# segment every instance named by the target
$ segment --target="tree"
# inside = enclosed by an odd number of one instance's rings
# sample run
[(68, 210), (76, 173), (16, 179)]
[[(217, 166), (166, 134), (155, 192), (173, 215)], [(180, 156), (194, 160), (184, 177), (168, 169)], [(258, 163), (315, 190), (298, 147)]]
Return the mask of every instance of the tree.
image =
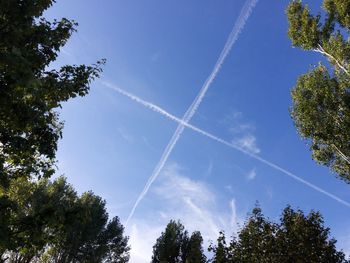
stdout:
[(330, 229), (324, 226), (324, 221), (322, 215), (318, 212), (313, 211), (306, 216), (301, 210), (294, 210), (290, 207), (286, 207), (283, 212), (276, 236), (276, 242), (280, 255), (280, 260), (288, 258), (288, 262), (304, 262), (307, 257), (308, 262), (331, 262), (350, 262), (346, 260), (343, 252), (336, 249), (336, 240), (330, 237)]
[(294, 210), (288, 206), (284, 209), (279, 223), (273, 223), (264, 216), (260, 208), (256, 207), (239, 232), (237, 238), (233, 238), (229, 245), (226, 245), (223, 234), (219, 237), (217, 245), (212, 247), (214, 254), (213, 262), (252, 263), (277, 263), (281, 262), (290, 263), (300, 263), (304, 262), (317, 263), (345, 263), (350, 262), (346, 260), (343, 252), (336, 249), (336, 243), (335, 239), (330, 238), (330, 229), (324, 226), (323, 218), (320, 213), (312, 211), (307, 216), (300, 210)]
[(225, 233), (221, 231), (217, 240), (217, 244), (216, 245), (212, 244), (209, 246), (208, 250), (214, 254), (213, 257), (210, 262), (215, 263), (225, 263), (229, 262), (230, 258), (230, 255), (228, 247), (226, 243), (226, 240)]
[(52, 232), (53, 229), (58, 229), (65, 224), (64, 219), (77, 213), (74, 204), (76, 202), (77, 196), (73, 188), (61, 177), (52, 183), (45, 179), (33, 183), (25, 178), (18, 178), (12, 181), (8, 190), (8, 199), (11, 205), (8, 215), (8, 221), (6, 225), (2, 225), (2, 233), (6, 233), (0, 241), (0, 245), (1, 259), (6, 258), (10, 255), (13, 262), (29, 262), (43, 250), (48, 241), (56, 235), (56, 232)]
[(128, 238), (124, 236), (124, 229), (117, 217), (109, 221), (105, 206), (105, 202), (99, 197), (90, 192), (85, 192), (80, 197), (62, 176), (51, 183), (48, 179), (42, 179), (37, 182), (31, 182), (23, 178), (17, 179), (17, 184), (11, 184), (10, 194), (10, 200), (16, 202), (19, 211), (13, 211), (9, 226), (14, 234), (6, 245), (6, 249), (2, 249), (1, 259), (9, 258), (11, 262), (58, 262), (62, 263), (69, 262), (105, 262), (103, 261), (122, 263), (127, 262), (129, 257), (129, 248), (127, 244)]
[(201, 233), (197, 231), (192, 233), (191, 238), (188, 237), (188, 233), (185, 229), (183, 225), (178, 221), (171, 220), (166, 227), (165, 231), (161, 233), (161, 236), (157, 239), (156, 243), (153, 247), (152, 263), (199, 263), (206, 262), (206, 258), (204, 254), (202, 246), (203, 240)]
[(194, 231), (196, 232), (193, 232), (189, 240), (187, 248), (186, 257), (184, 261), (182, 262), (189, 263), (203, 263), (207, 262), (206, 257), (204, 254), (203, 247), (202, 248), (203, 243), (203, 239), (201, 233), (198, 231)]
[(277, 230), (277, 226), (269, 221), (264, 217), (260, 208), (257, 207), (253, 209), (252, 214), (243, 228), (239, 233), (238, 240), (232, 240), (230, 247), (230, 256), (232, 262), (268, 263), (272, 263), (285, 262), (285, 259), (281, 261), (276, 260), (276, 256), (278, 255), (277, 246), (274, 236)]
[(127, 245), (128, 238), (123, 236), (124, 229), (117, 217), (108, 222), (108, 215), (105, 206), (105, 202), (99, 197), (90, 192), (86, 192), (78, 199), (76, 213), (71, 217), (68, 218), (68, 223), (63, 225), (61, 229), (57, 234), (57, 238), (49, 246), (49, 248), (45, 256), (50, 258), (49, 262), (106, 262), (104, 261), (120, 263), (128, 262), (129, 257), (128, 253), (129, 249)]
[(58, 69), (48, 69), (49, 64), (56, 60), (59, 50), (66, 42), (74, 31), (77, 24), (73, 21), (64, 18), (59, 21), (55, 20), (51, 23), (42, 17), (43, 12), (53, 4), (54, 0), (15, 0), (11, 1), (0, 1), (0, 133), (0, 186), (5, 187), (11, 178), (35, 176), (49, 177), (54, 171), (55, 154), (57, 149), (57, 142), (62, 134), (63, 123), (59, 119), (59, 115), (55, 109), (60, 108), (62, 103), (77, 96), (85, 96), (89, 90), (89, 83), (100, 74), (102, 61), (91, 66), (81, 65), (66, 65)]
[(184, 253), (183, 244), (188, 242), (188, 234), (183, 225), (178, 221), (171, 220), (166, 227), (165, 231), (161, 233), (161, 236), (157, 239), (156, 243), (153, 247), (152, 263), (176, 263), (180, 262), (183, 258)]
[(321, 15), (311, 15), (307, 5), (303, 5), (300, 0), (295, 0), (290, 3), (287, 9), (289, 28), (288, 34), (294, 46), (307, 50), (318, 52), (329, 61), (325, 66), (321, 63), (304, 75), (300, 76), (292, 92), (293, 104), (291, 110), (291, 114), (299, 134), (309, 142), (313, 159), (319, 163), (327, 166), (343, 180), (350, 184), (350, 87), (350, 44), (348, 40), (350, 27), (349, 11), (350, 5), (350, 0), (324, 0), (323, 5), (325, 16), (323, 23), (321, 23)]
[[(66, 65), (58, 69), (53, 69), (49, 66), (56, 59), (59, 52), (74, 31), (77, 23), (65, 18), (51, 22), (42, 17), (43, 12), (53, 4), (55, 0), (13, 0), (11, 1), (0, 1), (0, 127), (0, 252), (11, 251), (25, 261), (38, 252), (47, 242), (41, 230), (48, 229), (52, 219), (57, 211), (54, 206), (48, 208), (48, 203), (54, 205), (42, 197), (55, 198), (41, 189), (43, 182), (38, 182), (37, 186), (32, 185), (35, 179), (42, 178), (48, 178), (53, 174), (58, 140), (62, 137), (63, 124), (56, 109), (61, 107), (61, 103), (77, 96), (85, 96), (89, 90), (89, 85), (94, 78), (99, 77), (104, 59), (90, 66), (82, 65)], [(56, 204), (60, 208), (64, 207), (64, 201), (59, 199)], [(27, 209), (23, 204), (29, 204), (33, 207)], [(46, 237), (51, 239), (54, 233)], [(29, 195), (32, 200), (25, 200)]]

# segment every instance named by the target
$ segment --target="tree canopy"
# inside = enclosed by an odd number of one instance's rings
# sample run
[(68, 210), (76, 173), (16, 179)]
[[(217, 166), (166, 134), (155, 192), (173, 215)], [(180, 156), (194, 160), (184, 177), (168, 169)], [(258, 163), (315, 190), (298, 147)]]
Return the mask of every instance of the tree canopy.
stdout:
[(90, 66), (82, 65), (65, 65), (57, 69), (52, 69), (51, 63), (55, 61), (60, 51), (75, 30), (77, 23), (67, 19), (48, 21), (42, 16), (44, 11), (53, 4), (55, 0), (14, 0), (12, 1), (0, 1), (0, 155), (0, 262), (116, 262), (127, 262), (129, 258), (128, 238), (124, 236), (124, 229), (117, 216), (109, 221), (104, 200), (90, 191), (78, 196), (73, 187), (66, 182), (65, 178), (61, 177), (53, 181), (48, 180), (55, 170), (55, 160), (58, 140), (62, 137), (63, 122), (59, 118), (57, 110), (66, 101), (77, 96), (85, 96), (89, 91), (89, 85), (94, 78), (99, 77), (104, 59)]
[(52, 182), (47, 179), (42, 179), (37, 182), (31, 182), (23, 178), (17, 179), (15, 183), (11, 184), (9, 199), (16, 204), (16, 210), (11, 211), (9, 221), (7, 225), (10, 233), (6, 239), (1, 238), (1, 259), (11, 258), (11, 262), (31, 262), (36, 259), (42, 262), (101, 262), (105, 261), (122, 263), (128, 261), (128, 238), (124, 236), (124, 229), (117, 216), (109, 221), (105, 206), (105, 201), (91, 192), (84, 193), (79, 197), (71, 185), (67, 184), (65, 178), (61, 177)]
[(214, 252), (213, 263), (229, 262), (236, 263), (278, 263), (282, 262), (291, 263), (299, 262), (322, 263), (347, 263), (344, 252), (336, 250), (336, 240), (330, 237), (330, 229), (324, 226), (324, 222), (320, 213), (312, 211), (307, 216), (300, 210), (295, 210), (288, 206), (284, 209), (279, 223), (272, 222), (263, 215), (261, 209), (257, 207), (253, 209), (252, 213), (236, 237), (233, 237), (231, 241), (227, 245), (224, 233), (219, 236), (216, 244), (210, 248)]
[[(104, 59), (91, 65), (66, 65), (55, 69), (50, 66), (77, 27), (77, 22), (65, 18), (49, 21), (43, 17), (43, 12), (54, 4), (56, 0), (11, 0), (0, 2), (0, 225), (0, 262), (26, 263), (33, 262), (49, 263), (88, 262), (110, 262), (123, 263), (129, 260), (128, 238), (124, 234), (124, 229), (118, 217), (109, 218), (104, 200), (90, 191), (79, 195), (63, 176), (51, 181), (50, 177), (54, 174), (58, 141), (62, 137), (63, 123), (57, 111), (65, 101), (88, 94), (90, 83), (101, 75)], [(350, 31), (350, 0), (324, 0), (325, 19), (320, 15), (312, 15), (308, 7), (300, 1), (292, 1), (288, 7), (289, 35), (294, 46), (321, 53), (329, 61), (320, 64), (299, 78), (292, 92), (293, 103), (291, 114), (299, 133), (309, 141), (314, 160), (329, 167), (350, 184), (350, 44), (347, 39)], [(263, 215), (260, 208), (255, 208), (238, 235), (227, 244), (225, 234), (221, 232), (216, 244), (209, 247), (214, 255), (211, 261), (216, 263), (231, 262), (243, 263), (266, 262), (302, 262), (347, 263), (344, 253), (336, 249), (336, 241), (330, 237), (330, 229), (324, 226), (323, 218), (317, 211), (306, 215), (301, 211), (287, 207), (283, 212), (279, 223), (272, 222)], [(207, 261), (203, 248), (203, 237), (197, 230), (190, 235), (179, 221), (171, 220), (153, 247), (152, 263), (203, 263)]]
[(1, 107), (0, 116), (0, 164), (1, 184), (5, 186), (10, 178), (28, 176), (50, 176), (54, 171), (55, 156), (57, 148), (57, 141), (62, 135), (63, 122), (59, 120), (59, 115), (55, 109), (61, 107), (61, 103), (77, 96), (85, 96), (89, 90), (89, 82), (100, 75), (102, 61), (91, 66), (81, 65), (66, 65), (58, 69), (49, 69), (49, 64), (56, 60), (58, 53), (75, 30), (77, 23), (65, 18), (51, 22), (42, 17), (43, 12), (53, 4), (54, 0), (31, 0), (19, 1), (0, 1), (0, 103)]
[(157, 240), (153, 248), (152, 263), (202, 263), (206, 262), (206, 258), (202, 247), (203, 239), (199, 231), (193, 233), (189, 239), (188, 233), (185, 229), (183, 225), (178, 221), (171, 220), (166, 227), (165, 231), (161, 233), (161, 236)]
[(288, 34), (294, 46), (306, 50), (318, 52), (327, 59), (327, 63), (320, 63), (305, 74), (300, 76), (292, 92), (293, 104), (291, 110), (291, 115), (301, 136), (309, 142), (313, 159), (319, 163), (328, 166), (342, 179), (350, 184), (350, 89), (350, 44), (348, 40), (350, 27), (349, 13), (350, 5), (350, 0), (323, 0), (324, 20), (320, 14), (312, 15), (308, 6), (297, 0), (291, 2), (287, 9), (289, 28)]

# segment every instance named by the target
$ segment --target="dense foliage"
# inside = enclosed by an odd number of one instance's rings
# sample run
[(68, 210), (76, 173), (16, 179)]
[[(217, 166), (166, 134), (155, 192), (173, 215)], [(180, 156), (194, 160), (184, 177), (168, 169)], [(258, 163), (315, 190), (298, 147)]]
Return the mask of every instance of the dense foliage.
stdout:
[(124, 229), (117, 217), (109, 221), (105, 206), (105, 202), (90, 191), (78, 196), (71, 185), (67, 184), (65, 178), (61, 177), (52, 182), (47, 179), (43, 179), (37, 182), (31, 182), (23, 178), (17, 179), (16, 183), (12, 183), (9, 190), (9, 199), (16, 204), (16, 210), (12, 210), (8, 226), (11, 230), (11, 235), (7, 236), (8, 240), (1, 240), (7, 242), (6, 250), (1, 250), (1, 256), (3, 260), (7, 258), (12, 262), (31, 262), (35, 260), (41, 262), (102, 262), (107, 259), (111, 262), (128, 262), (128, 253), (127, 238), (123, 236)]
[(211, 246), (210, 250), (214, 252), (213, 263), (221, 263), (225, 262), (240, 263), (278, 263), (282, 262), (291, 263), (299, 262), (320, 263), (346, 263), (347, 261), (343, 252), (336, 249), (336, 241), (330, 237), (330, 229), (324, 226), (323, 217), (317, 212), (310, 212), (307, 216), (301, 211), (286, 207), (283, 212), (279, 223), (272, 222), (263, 215), (260, 208), (255, 208), (236, 238), (233, 238), (227, 245), (224, 233), (220, 234), (216, 245)]
[(247, 219), (244, 225), (237, 234), (234, 232), (232, 238), (228, 243), (224, 232), (220, 232), (216, 243), (209, 246), (209, 250), (212, 254), (211, 260), (207, 261), (202, 245), (203, 240), (200, 232), (194, 232), (189, 239), (188, 233), (180, 222), (170, 221), (165, 230), (157, 240), (153, 248), (153, 252), (152, 263), (188, 263), (192, 262), (233, 263), (279, 263), (284, 262), (289, 263), (349, 263), (350, 261), (346, 260), (344, 253), (336, 249), (336, 240), (330, 237), (330, 229), (324, 226), (324, 222), (320, 213), (313, 211), (306, 215), (300, 210), (295, 210), (288, 206), (283, 211), (279, 223), (273, 222), (266, 218), (259, 207), (254, 208), (251, 214)]
[(188, 233), (180, 222), (172, 221), (167, 224), (165, 231), (161, 233), (161, 236), (157, 239), (156, 243), (153, 247), (152, 263), (205, 263), (206, 259), (202, 247), (203, 239), (199, 231), (193, 233), (189, 239)]
[(1, 107), (0, 116), (0, 164), (1, 184), (5, 185), (10, 178), (28, 176), (50, 176), (53, 172), (53, 165), (57, 148), (57, 142), (61, 135), (63, 125), (55, 109), (61, 107), (61, 103), (77, 96), (83, 96), (88, 93), (90, 81), (99, 75), (101, 61), (92, 66), (78, 65), (67, 65), (57, 69), (48, 69), (49, 64), (56, 60), (59, 51), (75, 30), (76, 23), (64, 18), (59, 21), (50, 22), (42, 17), (43, 12), (53, 4), (52, 0), (29, 0), (0, 1), (0, 103)]
[(109, 221), (104, 201), (90, 191), (79, 196), (63, 177), (50, 182), (49, 177), (55, 172), (55, 158), (58, 140), (62, 137), (63, 124), (56, 109), (61, 107), (61, 103), (77, 96), (83, 96), (88, 93), (90, 82), (100, 74), (102, 61), (91, 66), (81, 65), (66, 65), (58, 69), (51, 69), (50, 64), (55, 61), (60, 50), (75, 30), (76, 23), (65, 18), (51, 22), (42, 17), (44, 11), (56, 1), (50, 0), (13, 0), (9, 1), (0, 1), (0, 206), (0, 262), (115, 262), (127, 262), (129, 249), (123, 228), (117, 216)]
[(301, 136), (309, 141), (313, 159), (319, 163), (328, 166), (345, 181), (350, 183), (350, 75), (350, 46), (349, 39), (350, 22), (349, 18), (350, 8), (350, 0), (324, 0), (323, 5), (325, 17), (322, 21), (321, 15), (311, 15), (308, 6), (297, 0), (291, 2), (287, 9), (289, 28), (288, 34), (294, 46), (320, 53), (329, 61), (325, 64), (320, 63), (304, 75), (300, 76), (295, 87), (292, 91), (293, 106), (290, 113)]
[[(109, 219), (105, 201), (91, 192), (78, 195), (72, 186), (67, 183), (65, 177), (49, 180), (55, 169), (57, 144), (62, 135), (63, 124), (57, 111), (64, 101), (87, 94), (92, 80), (100, 76), (103, 60), (91, 66), (81, 65), (67, 65), (54, 70), (50, 66), (77, 26), (75, 22), (64, 18), (58, 21), (48, 21), (41, 15), (56, 1), (52, 0), (0, 0), (0, 262), (22, 263), (37, 262), (43, 263), (94, 262), (110, 262), (123, 263), (129, 260), (128, 238), (124, 236), (124, 228), (117, 217)], [(328, 58), (329, 66), (320, 65), (307, 74), (300, 77), (295, 88), (292, 92), (293, 100), (292, 116), (301, 135), (310, 141), (314, 159), (321, 163), (329, 166), (345, 180), (350, 182), (350, 96), (349, 92), (350, 76), (350, 46), (345, 37), (350, 31), (350, 0), (324, 0), (324, 7), (327, 13), (325, 22), (321, 24), (321, 17), (311, 15), (307, 7), (299, 1), (292, 1), (287, 10), (290, 25), (289, 34), (295, 46), (319, 52)], [(214, 254), (210, 262), (220, 263), (227, 262), (248, 263), (260, 262), (303, 262), (346, 263), (345, 254), (335, 248), (336, 241), (330, 238), (330, 230), (324, 226), (322, 216), (316, 211), (306, 215), (300, 210), (296, 211), (287, 206), (282, 215), (280, 223), (274, 223), (265, 218), (259, 208), (255, 208), (236, 238), (227, 243), (225, 235), (222, 231), (216, 243), (208, 249)], [(171, 221), (153, 246), (152, 263), (203, 263), (207, 261), (203, 248), (203, 239), (200, 232), (188, 233), (180, 222)]]

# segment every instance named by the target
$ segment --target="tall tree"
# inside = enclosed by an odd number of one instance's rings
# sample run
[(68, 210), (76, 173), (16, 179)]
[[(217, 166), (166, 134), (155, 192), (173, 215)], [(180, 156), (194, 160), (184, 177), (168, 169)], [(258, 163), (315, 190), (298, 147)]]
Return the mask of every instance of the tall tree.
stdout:
[(213, 247), (214, 255), (212, 262), (251, 263), (278, 263), (282, 262), (289, 263), (300, 263), (304, 262), (317, 263), (348, 263), (343, 252), (336, 249), (336, 240), (330, 237), (330, 229), (324, 226), (323, 218), (320, 213), (312, 211), (307, 216), (300, 210), (294, 210), (288, 206), (283, 212), (279, 223), (272, 222), (263, 215), (260, 208), (255, 208), (236, 237), (227, 246), (223, 239), (223, 235), (218, 240), (218, 244)]
[(157, 239), (156, 243), (153, 247), (152, 263), (199, 263), (206, 262), (206, 258), (204, 254), (202, 245), (203, 239), (200, 232), (197, 231), (192, 233), (189, 239), (188, 233), (185, 229), (183, 225), (178, 221), (171, 220), (166, 227), (165, 231), (161, 233), (161, 236)]
[(257, 207), (253, 209), (252, 213), (247, 222), (243, 228), (239, 233), (237, 240), (232, 240), (230, 247), (231, 258), (232, 262), (269, 263), (275, 263), (282, 262), (275, 259), (278, 254), (277, 247), (274, 236), (277, 229), (276, 225), (269, 221), (264, 217), (260, 208)]
[(123, 263), (128, 261), (128, 255), (129, 248), (127, 244), (128, 238), (124, 236), (124, 229), (117, 217), (109, 221), (105, 206), (105, 202), (99, 197), (90, 192), (85, 192), (80, 197), (62, 176), (51, 183), (48, 179), (42, 179), (38, 182), (30, 182), (24, 178), (18, 178), (16, 184), (12, 183), (10, 199), (17, 203), (19, 211), (14, 211), (10, 221), (13, 234), (3, 250), (1, 256), (2, 261), (9, 257), (10, 262), (58, 262), (62, 263), (69, 262), (112, 262)]
[(328, 61), (325, 65), (321, 63), (299, 78), (292, 92), (293, 105), (291, 109), (291, 115), (301, 136), (309, 142), (313, 159), (319, 163), (327, 166), (349, 184), (350, 182), (350, 85), (350, 44), (348, 40), (350, 27), (349, 11), (350, 7), (350, 0), (323, 0), (323, 6), (325, 17), (322, 22), (321, 15), (312, 15), (308, 6), (303, 4), (300, 0), (295, 0), (290, 3), (287, 9), (289, 28), (288, 34), (294, 46), (307, 50), (317, 52), (324, 56)]
[(276, 235), (276, 243), (278, 247), (280, 258), (279, 256), (280, 261), (287, 258), (289, 260), (285, 262), (304, 262), (307, 257), (307, 262), (338, 262), (350, 262), (346, 260), (343, 252), (336, 249), (336, 241), (334, 238), (330, 238), (330, 228), (324, 226), (324, 221), (322, 215), (318, 212), (312, 212), (306, 215), (300, 210), (293, 210), (290, 206), (284, 209)]
[(196, 232), (193, 232), (188, 242), (186, 256), (183, 262), (188, 263), (204, 263), (207, 261), (203, 249), (203, 239), (201, 233), (198, 231), (194, 231)]
[(53, 4), (55, 0), (13, 0), (11, 1), (0, 1), (0, 136), (0, 186), (6, 187), (8, 180), (15, 177), (32, 176), (49, 176), (54, 172), (53, 165), (57, 148), (57, 142), (61, 135), (63, 124), (59, 119), (59, 115), (55, 109), (60, 108), (62, 103), (77, 96), (85, 96), (89, 90), (89, 83), (101, 73), (101, 61), (92, 66), (80, 65), (66, 65), (58, 69), (49, 69), (49, 64), (56, 60), (59, 51), (75, 30), (76, 23), (65, 18), (51, 22), (42, 17), (43, 12)]
[(228, 247), (226, 241), (225, 233), (221, 231), (217, 240), (217, 242), (214, 246), (214, 244), (211, 244), (208, 249), (210, 251), (208, 252), (213, 252), (213, 257), (210, 261), (210, 262), (215, 263), (225, 263), (229, 262), (230, 258), (229, 248)]
[(183, 256), (185, 252), (183, 244), (185, 243), (187, 246), (188, 240), (188, 234), (183, 225), (178, 221), (171, 220), (166, 227), (165, 231), (161, 233), (161, 236), (157, 239), (156, 243), (153, 247), (152, 263), (177, 263), (182, 262)]
[[(57, 143), (62, 134), (63, 123), (59, 119), (56, 109), (61, 107), (61, 103), (77, 96), (83, 96), (88, 93), (90, 82), (100, 74), (102, 61), (90, 66), (82, 65), (66, 65), (57, 69), (51, 69), (50, 64), (55, 61), (60, 50), (75, 30), (76, 23), (65, 18), (51, 22), (42, 17), (44, 11), (53, 4), (55, 0), (12, 0), (10, 1), (0, 1), (0, 252), (6, 250), (13, 251), (20, 247), (30, 259), (31, 254), (36, 252), (46, 241), (38, 237), (57, 211), (47, 207), (47, 202), (45, 198), (34, 203), (36, 193), (41, 198), (40, 191), (32, 185), (34, 179), (43, 177), (47, 178), (53, 175)], [(28, 210), (22, 205), (29, 201), (22, 199), (31, 196), (34, 207)], [(57, 207), (63, 207), (65, 200), (57, 200)], [(29, 239), (33, 239), (30, 247), (26, 248)], [(18, 195), (14, 199), (14, 193), (23, 193)], [(47, 198), (54, 198), (48, 194)], [(40, 214), (31, 215), (35, 212)]]

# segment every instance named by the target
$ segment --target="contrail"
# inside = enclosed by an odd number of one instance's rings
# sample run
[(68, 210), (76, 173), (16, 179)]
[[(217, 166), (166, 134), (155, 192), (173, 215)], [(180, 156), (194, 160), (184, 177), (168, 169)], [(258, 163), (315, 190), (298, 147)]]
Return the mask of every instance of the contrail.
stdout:
[[(195, 113), (198, 108), (211, 84), (217, 75), (224, 61), (233, 45), (236, 41), (250, 15), (258, 0), (247, 0), (244, 5), (236, 22), (215, 65), (211, 73), (204, 83), (200, 91), (193, 102), (184, 115), (182, 119), (183, 122), (188, 123), (191, 119)], [(150, 187), (156, 178), (157, 178), (165, 164), (169, 156), (181, 135), (185, 127), (183, 123), (179, 123), (179, 124), (171, 139), (165, 149), (159, 161), (136, 201), (128, 217), (125, 225), (127, 226), (137, 207), (140, 202), (144, 197), (147, 193)]]
[(134, 95), (123, 90), (108, 83), (103, 82), (104, 85), (112, 89), (142, 105), (156, 112), (161, 114), (169, 119), (178, 123), (209, 138), (227, 146), (234, 149), (239, 151), (264, 164), (274, 169), (279, 171), (295, 180), (332, 199), (350, 208), (350, 203), (327, 191), (300, 177), (289, 171), (272, 162), (267, 160), (240, 147), (232, 143), (218, 137), (197, 127), (185, 122), (181, 119), (175, 116), (158, 106), (154, 104), (144, 100)]

